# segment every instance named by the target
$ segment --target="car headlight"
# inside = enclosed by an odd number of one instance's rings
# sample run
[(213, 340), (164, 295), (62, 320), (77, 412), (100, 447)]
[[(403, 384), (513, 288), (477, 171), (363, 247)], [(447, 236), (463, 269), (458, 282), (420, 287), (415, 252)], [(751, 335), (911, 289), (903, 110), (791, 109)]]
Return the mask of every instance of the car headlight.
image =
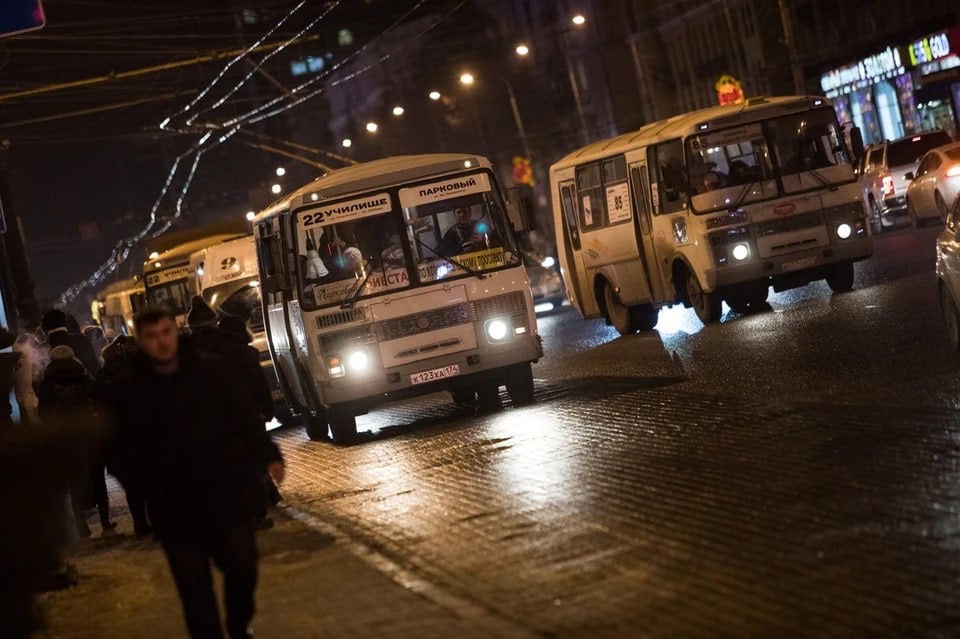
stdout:
[(348, 369), (352, 372), (359, 372), (367, 369), (369, 365), (369, 357), (367, 353), (361, 350), (352, 352), (348, 357)]
[(507, 322), (501, 319), (494, 319), (487, 322), (485, 329), (488, 337), (493, 341), (502, 341), (509, 335), (509, 327)]
[(852, 234), (852, 228), (850, 224), (846, 223), (840, 223), (836, 228), (836, 234), (839, 239), (844, 240), (848, 239)]
[(745, 243), (739, 243), (734, 245), (731, 251), (733, 258), (739, 261), (745, 260), (749, 257), (750, 253), (749, 246)]

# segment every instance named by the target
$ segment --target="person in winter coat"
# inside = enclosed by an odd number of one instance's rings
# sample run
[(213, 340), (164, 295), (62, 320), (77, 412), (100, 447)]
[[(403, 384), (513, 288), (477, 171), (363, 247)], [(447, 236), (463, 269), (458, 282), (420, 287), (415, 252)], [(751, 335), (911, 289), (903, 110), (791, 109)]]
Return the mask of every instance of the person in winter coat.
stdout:
[[(60, 345), (50, 350), (51, 360), (45, 371), (39, 390), (39, 414), (45, 425), (58, 429), (73, 427), (75, 423), (92, 424), (94, 420), (92, 400), (93, 382), (83, 365), (68, 346)], [(90, 530), (87, 524), (84, 504), (89, 488), (98, 509), (103, 531), (111, 530), (117, 526), (109, 517), (109, 500), (106, 487), (102, 455), (96, 446), (93, 451), (88, 452), (84, 466), (86, 477), (83, 472), (76, 477), (70, 491), (70, 499), (76, 519), (77, 532), (82, 536), (90, 536)]]
[(251, 345), (253, 339), (243, 318), (231, 315), (223, 315), (218, 325), (220, 335), (219, 355), (229, 367), (235, 367), (260, 414), (261, 421), (268, 422), (274, 418), (274, 407), (272, 394), (261, 364), (259, 351)]
[(166, 308), (149, 308), (135, 319), (140, 348), (130, 381), (121, 394), (117, 409), (118, 427), (117, 450), (130, 474), (124, 481), (136, 480), (143, 486), (154, 531), (166, 555), (177, 587), (191, 637), (221, 637), (221, 626), (213, 590), (210, 561), (223, 572), (227, 630), (231, 638), (250, 637), (249, 625), (254, 613), (254, 595), (257, 576), (257, 554), (254, 527), (259, 494), (258, 475), (267, 470), (278, 483), (285, 477), (282, 457), (256, 416), (256, 411), (233, 372), (219, 360), (200, 355), (185, 338), (178, 338), (175, 317)]
[(68, 317), (61, 309), (51, 309), (44, 314), (41, 320), (41, 328), (46, 335), (50, 349), (63, 345), (69, 347), (83, 364), (92, 380), (100, 368), (100, 361), (90, 342), (82, 334), (68, 332)]
[(103, 330), (100, 326), (92, 325), (88, 325), (83, 328), (82, 335), (90, 342), (95, 354), (96, 354), (102, 363), (103, 360), (102, 355), (103, 351), (109, 344), (106, 338)]
[(187, 316), (187, 325), (190, 330), (191, 342), (194, 348), (207, 355), (214, 356), (219, 356), (221, 345), (221, 334), (217, 327), (219, 316), (205, 301), (200, 295), (194, 295), (191, 300), (190, 309)]
[[(129, 477), (132, 473), (122, 465), (122, 460), (117, 460), (113, 452), (112, 438), (116, 432), (116, 407), (120, 401), (120, 395), (132, 377), (133, 366), (138, 352), (136, 341), (133, 337), (119, 335), (103, 351), (102, 357), (104, 365), (94, 382), (94, 401), (98, 413), (106, 425), (109, 436), (105, 457), (109, 472), (116, 477)], [(135, 536), (141, 537), (153, 533), (148, 519), (143, 487), (129, 480), (124, 483), (127, 504), (133, 520)]]

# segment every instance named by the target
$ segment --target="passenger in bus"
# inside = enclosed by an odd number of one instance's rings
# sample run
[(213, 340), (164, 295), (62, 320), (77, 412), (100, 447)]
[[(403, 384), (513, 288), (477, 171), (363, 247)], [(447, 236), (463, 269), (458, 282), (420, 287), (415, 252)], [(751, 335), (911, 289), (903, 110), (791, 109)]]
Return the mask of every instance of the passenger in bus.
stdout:
[(714, 171), (709, 171), (704, 175), (703, 182), (703, 190), (704, 192), (717, 190), (726, 187), (726, 177), (721, 173)]
[(482, 248), (484, 240), (483, 233), (480, 227), (482, 222), (473, 219), (470, 207), (460, 207), (455, 209), (456, 223), (450, 226), (444, 234), (442, 238), (438, 253), (444, 257)]

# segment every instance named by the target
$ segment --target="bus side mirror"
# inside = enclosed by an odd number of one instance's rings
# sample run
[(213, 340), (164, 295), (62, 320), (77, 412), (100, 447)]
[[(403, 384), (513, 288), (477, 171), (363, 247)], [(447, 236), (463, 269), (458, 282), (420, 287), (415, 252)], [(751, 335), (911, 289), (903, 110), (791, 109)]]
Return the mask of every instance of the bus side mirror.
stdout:
[(282, 243), (279, 236), (271, 232), (260, 237), (258, 253), (261, 271), (261, 286), (265, 292), (270, 293), (285, 291), (289, 291), (291, 287), (284, 263)]
[(534, 212), (533, 200), (529, 195), (523, 194), (507, 204), (507, 211), (513, 230), (517, 233), (522, 233), (536, 230), (536, 223)]
[(863, 157), (865, 148), (862, 133), (859, 127), (853, 126), (850, 131), (850, 140), (852, 149), (854, 165), (859, 164)]

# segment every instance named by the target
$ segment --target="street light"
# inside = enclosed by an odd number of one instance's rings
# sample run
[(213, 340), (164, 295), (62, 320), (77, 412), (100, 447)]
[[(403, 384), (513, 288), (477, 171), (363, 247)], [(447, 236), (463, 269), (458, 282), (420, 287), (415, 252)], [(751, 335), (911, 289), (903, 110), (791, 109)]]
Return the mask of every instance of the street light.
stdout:
[(284, 167), (277, 167), (275, 172), (278, 177), (283, 177), (286, 173), (286, 171)]
[(577, 26), (583, 26), (586, 22), (586, 17), (581, 14), (576, 14), (571, 19), (572, 23)]
[(515, 51), (518, 56), (523, 57), (527, 56), (530, 51), (529, 47), (525, 43), (520, 43), (515, 47)]
[(428, 95), (428, 96), (431, 100), (436, 101), (440, 100), (442, 96), (440, 92), (433, 90)]
[(393, 115), (399, 117), (403, 115), (405, 111), (403, 107), (398, 105), (394, 107), (392, 111)]
[(342, 147), (346, 148), (350, 148), (352, 145), (352, 140), (349, 138), (344, 138), (341, 143)]
[(475, 79), (473, 75), (469, 72), (465, 72), (460, 75), (459, 80), (462, 85), (467, 86), (471, 86), (475, 83)]
[(282, 188), (280, 184), (276, 183), (271, 186), (271, 192), (274, 194), (280, 194), (282, 190)]
[(369, 133), (374, 134), (378, 131), (378, 127), (377, 123), (371, 121), (367, 123), (365, 128)]
[(246, 219), (247, 220), (252, 222), (255, 218), (256, 214), (255, 211), (250, 210), (252, 211), (248, 211), (245, 215)]

